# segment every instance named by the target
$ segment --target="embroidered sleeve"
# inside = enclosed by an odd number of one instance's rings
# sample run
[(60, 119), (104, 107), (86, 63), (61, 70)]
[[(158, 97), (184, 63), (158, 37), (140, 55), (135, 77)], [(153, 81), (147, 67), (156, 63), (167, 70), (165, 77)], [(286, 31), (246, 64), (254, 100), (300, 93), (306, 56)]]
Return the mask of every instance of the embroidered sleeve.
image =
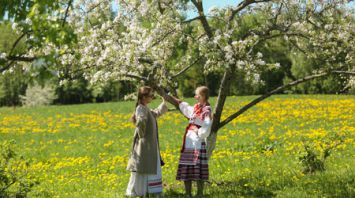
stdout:
[(179, 105), (180, 110), (183, 114), (185, 116), (190, 119), (192, 117), (193, 111), (194, 108), (191, 106), (186, 102), (181, 102)]
[(136, 109), (136, 114), (135, 112), (136, 118), (136, 130), (138, 134), (139, 138), (145, 137), (144, 136), (144, 134), (146, 130), (147, 114), (148, 113), (146, 108), (142, 106), (139, 105)]
[(210, 133), (212, 123), (211, 114), (211, 108), (207, 107), (209, 108), (204, 109), (203, 113), (202, 114), (203, 121), (201, 122), (201, 126), (198, 131), (198, 135), (200, 139), (204, 139), (208, 137)]
[(165, 102), (162, 102), (156, 109), (152, 110), (152, 112), (156, 118), (159, 117), (168, 111), (168, 109)]

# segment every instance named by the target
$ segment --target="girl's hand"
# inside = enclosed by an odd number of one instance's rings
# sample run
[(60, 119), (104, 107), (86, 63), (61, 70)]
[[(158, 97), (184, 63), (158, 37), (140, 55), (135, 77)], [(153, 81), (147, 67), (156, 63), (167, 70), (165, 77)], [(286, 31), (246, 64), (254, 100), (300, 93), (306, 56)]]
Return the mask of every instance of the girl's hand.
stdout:
[(173, 96), (172, 96), (171, 96), (176, 102), (177, 103), (179, 104), (183, 101), (178, 98)]
[(192, 130), (197, 133), (198, 131), (198, 129), (195, 125), (194, 127), (193, 125)]

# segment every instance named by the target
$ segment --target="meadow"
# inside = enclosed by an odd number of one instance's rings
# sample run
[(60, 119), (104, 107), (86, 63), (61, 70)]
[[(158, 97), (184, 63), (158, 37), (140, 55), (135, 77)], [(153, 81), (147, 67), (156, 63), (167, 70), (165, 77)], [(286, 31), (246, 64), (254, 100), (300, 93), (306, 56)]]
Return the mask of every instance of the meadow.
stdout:
[[(260, 103), (233, 121), (218, 132), (217, 145), (210, 161), (210, 179), (205, 188), (206, 197), (355, 197), (355, 151), (354, 147), (355, 127), (355, 96), (333, 95), (276, 95)], [(131, 146), (134, 129), (134, 125), (128, 121), (134, 109), (134, 102), (116, 102), (110, 103), (24, 108), (0, 108), (0, 143), (12, 139), (16, 140), (15, 150), (31, 163), (28, 167), (17, 167), (19, 171), (28, 171), (28, 177), (33, 176), (39, 179), (39, 185), (35, 186), (29, 196), (37, 197), (124, 197), (125, 191), (130, 173), (125, 170)], [(182, 183), (175, 180), (178, 158), (183, 136), (187, 121), (178, 111), (170, 111), (158, 120), (162, 156), (166, 164), (163, 168), (164, 197), (183, 197), (184, 188)], [(304, 173), (299, 158), (306, 155), (304, 145), (310, 145), (314, 152), (320, 153), (326, 148), (332, 148), (329, 156), (325, 162), (326, 171), (310, 174)], [(224, 118), (237, 110), (256, 96), (244, 96), (242, 97), (229, 97), (223, 112)], [(156, 99), (149, 107), (157, 107), (161, 99)], [(194, 103), (194, 99), (186, 99), (190, 104)], [(213, 105), (217, 98), (210, 98)]]

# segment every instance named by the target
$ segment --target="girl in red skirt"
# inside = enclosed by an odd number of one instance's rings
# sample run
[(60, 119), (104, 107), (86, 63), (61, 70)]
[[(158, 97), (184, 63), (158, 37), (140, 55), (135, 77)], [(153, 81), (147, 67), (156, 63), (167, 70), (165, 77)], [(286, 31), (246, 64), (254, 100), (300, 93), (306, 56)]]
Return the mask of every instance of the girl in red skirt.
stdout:
[(207, 155), (206, 148), (206, 139), (210, 132), (210, 127), (212, 122), (211, 113), (212, 110), (208, 101), (209, 95), (209, 91), (207, 87), (201, 86), (196, 89), (195, 94), (195, 98), (198, 102), (193, 106), (189, 106), (188, 103), (179, 101), (179, 107), (182, 113), (189, 119), (189, 123), (186, 128), (182, 147), (180, 157), (176, 180), (184, 181), (186, 194), (188, 197), (192, 197), (191, 191), (192, 185), (192, 181), (197, 181), (197, 196), (202, 197), (203, 193), (204, 181), (207, 181), (209, 176)]

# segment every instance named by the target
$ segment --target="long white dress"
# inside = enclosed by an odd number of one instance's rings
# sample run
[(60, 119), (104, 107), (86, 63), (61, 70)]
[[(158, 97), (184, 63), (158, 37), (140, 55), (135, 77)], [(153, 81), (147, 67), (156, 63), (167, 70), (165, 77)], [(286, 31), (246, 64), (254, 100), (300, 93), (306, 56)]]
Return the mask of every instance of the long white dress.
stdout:
[(162, 173), (159, 153), (156, 154), (158, 155), (157, 162), (157, 175), (143, 174), (132, 172), (130, 178), (127, 189), (126, 190), (126, 195), (131, 197), (144, 196), (148, 193), (153, 194), (161, 194), (163, 190), (162, 187)]

